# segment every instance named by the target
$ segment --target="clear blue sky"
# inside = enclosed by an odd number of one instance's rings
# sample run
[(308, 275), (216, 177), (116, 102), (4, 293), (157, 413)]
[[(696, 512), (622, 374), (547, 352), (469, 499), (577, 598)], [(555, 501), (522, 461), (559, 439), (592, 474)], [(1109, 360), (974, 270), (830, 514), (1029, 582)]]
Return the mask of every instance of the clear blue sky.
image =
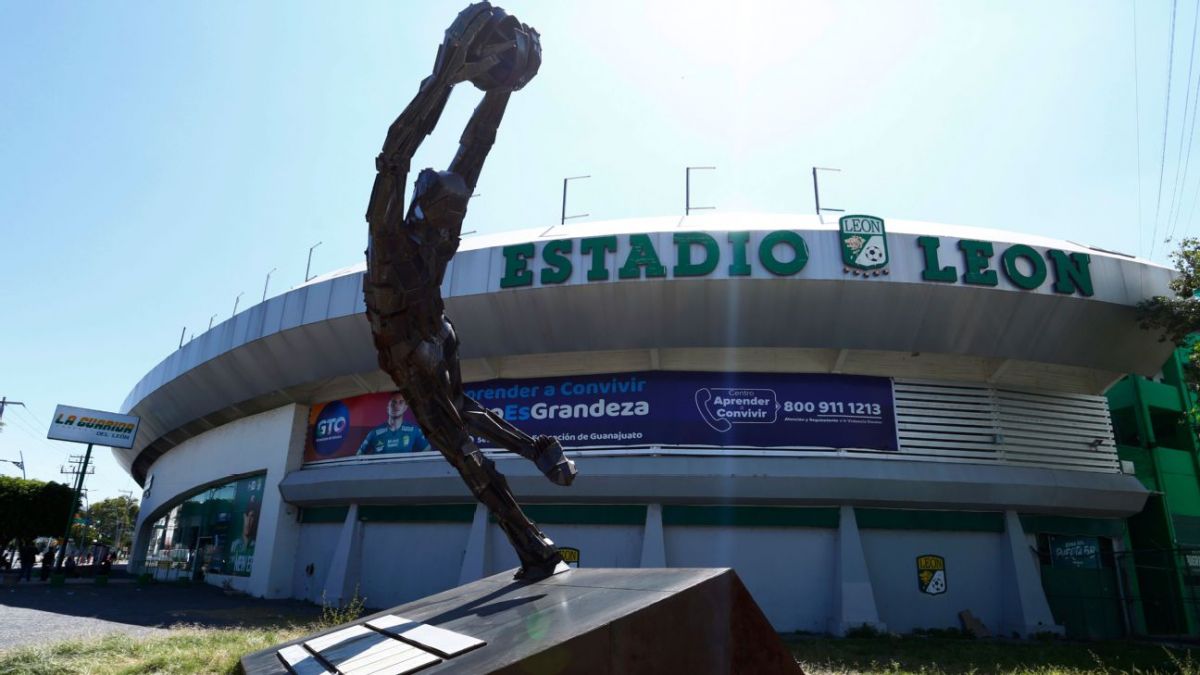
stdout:
[[(1162, 240), (1179, 210), (1176, 234), (1192, 233), (1200, 159), (1182, 176), (1192, 119), (1187, 109), (1196, 0), (1179, 1), (1161, 196), (1159, 190), (1172, 3), (1148, 1), (1137, 6), (1138, 110), (1135, 105), (1133, 4), (1129, 1), (755, 2), (512, 2), (500, 4), (543, 33), (544, 65), (538, 77), (512, 100), (465, 228), (489, 232), (557, 223), (562, 176), (592, 174), (572, 189), (571, 211), (590, 212), (592, 220), (680, 213), (685, 165), (717, 165), (694, 182), (696, 201), (727, 211), (812, 212), (811, 165), (841, 167), (822, 184), (829, 205), (882, 216), (1035, 232), (1148, 256), (1158, 210), (1156, 260), (1164, 260)], [(383, 133), (428, 72), (443, 30), (466, 3), (368, 2), (0, 2), (0, 305), (0, 394), (30, 403), (6, 413), (0, 459), (24, 452), (31, 478), (59, 479), (58, 467), (83, 447), (43, 440), (55, 403), (116, 410), (137, 380), (176, 347), (183, 326), (191, 333), (228, 317), (239, 292), (243, 309), (258, 301), (272, 267), (271, 295), (302, 282), (308, 247), (321, 240), (312, 264), (318, 274), (361, 261), (365, 240), (364, 210)], [(479, 93), (463, 85), (413, 165), (445, 167)], [(137, 487), (102, 449), (91, 499)]]

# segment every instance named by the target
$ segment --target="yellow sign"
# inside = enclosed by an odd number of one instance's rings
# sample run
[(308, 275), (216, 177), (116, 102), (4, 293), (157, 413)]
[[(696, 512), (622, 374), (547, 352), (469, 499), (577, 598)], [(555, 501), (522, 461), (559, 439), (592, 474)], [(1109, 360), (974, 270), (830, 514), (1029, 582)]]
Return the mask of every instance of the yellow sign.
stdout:
[(945, 558), (935, 555), (924, 555), (917, 557), (917, 564), (919, 587), (920, 592), (927, 594), (934, 595), (945, 593), (947, 589)]
[(559, 547), (559, 551), (562, 557), (563, 561), (567, 563), (570, 567), (575, 568), (579, 567), (580, 555), (579, 549), (567, 547)]

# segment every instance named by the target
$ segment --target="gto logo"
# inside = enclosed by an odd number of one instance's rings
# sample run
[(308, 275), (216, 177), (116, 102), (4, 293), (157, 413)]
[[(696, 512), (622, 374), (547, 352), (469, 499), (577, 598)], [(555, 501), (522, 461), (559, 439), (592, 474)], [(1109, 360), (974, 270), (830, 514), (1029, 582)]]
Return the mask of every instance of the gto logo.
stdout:
[(333, 401), (323, 406), (312, 427), (312, 442), (314, 450), (318, 455), (327, 456), (337, 453), (341, 446), (349, 427), (350, 412), (342, 401)]
[(319, 421), (316, 426), (316, 438), (321, 439), (334, 434), (339, 434), (343, 432), (347, 425), (347, 420), (343, 417), (335, 417), (337, 418)]

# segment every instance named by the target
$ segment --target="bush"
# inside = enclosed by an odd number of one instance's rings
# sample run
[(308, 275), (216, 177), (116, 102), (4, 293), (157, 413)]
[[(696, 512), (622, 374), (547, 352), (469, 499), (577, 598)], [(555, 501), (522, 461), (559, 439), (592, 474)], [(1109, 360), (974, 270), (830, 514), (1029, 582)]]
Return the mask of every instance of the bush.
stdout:
[(333, 604), (328, 601), (324, 593), (322, 593), (322, 613), (318, 623), (321, 628), (330, 628), (354, 621), (364, 614), (365, 608), (365, 598), (360, 596), (358, 586), (356, 586), (353, 596), (345, 605), (339, 606)]
[(872, 625), (865, 623), (846, 631), (845, 638), (868, 639), (886, 637), (886, 634), (880, 631), (879, 629)]

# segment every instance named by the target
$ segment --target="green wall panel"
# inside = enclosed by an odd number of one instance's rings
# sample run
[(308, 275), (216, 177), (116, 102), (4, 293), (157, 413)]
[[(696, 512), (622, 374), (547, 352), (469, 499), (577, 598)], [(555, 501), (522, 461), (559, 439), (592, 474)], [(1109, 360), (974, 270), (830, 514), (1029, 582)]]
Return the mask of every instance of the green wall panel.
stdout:
[(835, 508), (776, 507), (762, 506), (737, 506), (715, 505), (711, 506), (665, 505), (663, 509), (663, 526), (722, 526), (745, 527), (794, 527), (837, 528), (839, 521), (839, 511)]
[(1195, 478), (1191, 476), (1169, 473), (1164, 473), (1162, 477), (1163, 491), (1166, 495), (1167, 506), (1173, 515), (1200, 516), (1200, 496)]
[(1154, 449), (1154, 454), (1159, 463), (1160, 469), (1165, 473), (1187, 476), (1194, 481), (1195, 472), (1193, 459), (1187, 451), (1170, 448), (1159, 447)]
[(1130, 407), (1136, 404), (1133, 379), (1129, 376), (1126, 376), (1110, 388), (1106, 395), (1111, 409), (1120, 409)]
[(647, 506), (643, 505), (605, 505), (537, 504), (522, 506), (523, 510), (530, 519), (539, 524), (579, 524), (602, 525), (631, 525), (644, 526)]
[(365, 522), (453, 522), (468, 523), (472, 522), (476, 506), (475, 504), (435, 504), (431, 505), (372, 505), (359, 507), (359, 520)]
[(1022, 527), (1027, 534), (1037, 533), (1069, 535), (1082, 535), (1113, 538), (1119, 538), (1124, 535), (1125, 527), (1124, 521), (1119, 519), (1106, 519), (1080, 518), (1029, 514), (1020, 516)]
[(1151, 407), (1177, 412), (1182, 411), (1181, 399), (1178, 389), (1172, 385), (1156, 382), (1142, 378), (1137, 378), (1136, 382), (1141, 394), (1144, 405)]
[(855, 511), (859, 529), (885, 529), (951, 531), (1004, 532), (1004, 519), (1002, 513), (977, 512), (934, 511), (862, 508)]
[(1173, 514), (1171, 518), (1175, 533), (1176, 543), (1182, 546), (1200, 546), (1200, 517), (1187, 515)]
[(344, 522), (348, 511), (348, 506), (332, 506), (330, 507), (307, 507), (302, 509), (300, 513), (300, 522), (305, 524), (328, 523), (340, 523)]
[(1136, 476), (1149, 491), (1158, 491), (1158, 485), (1154, 469), (1153, 461), (1149, 450), (1134, 446), (1121, 445), (1117, 447), (1119, 459), (1133, 462)]

